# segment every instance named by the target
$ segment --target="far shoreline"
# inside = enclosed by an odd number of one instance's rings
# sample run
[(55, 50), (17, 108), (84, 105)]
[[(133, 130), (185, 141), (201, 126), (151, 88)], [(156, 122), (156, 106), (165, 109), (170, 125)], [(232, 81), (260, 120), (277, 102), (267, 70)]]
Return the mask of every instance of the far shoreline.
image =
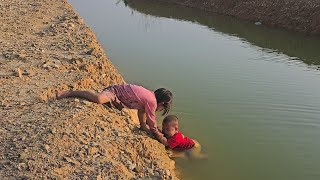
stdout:
[[(274, 27), (307, 34), (320, 35), (320, 1), (314, 0), (307, 1), (277, 0), (252, 0), (244, 1), (222, 0), (199, 0), (195, 1), (183, 0), (155, 0), (158, 1), (167, 2), (199, 9), (224, 15), (232, 16), (243, 20), (250, 21), (257, 24), (261, 24), (265, 25), (269, 27)], [(139, 0), (132, 0), (135, 1), (141, 1)]]

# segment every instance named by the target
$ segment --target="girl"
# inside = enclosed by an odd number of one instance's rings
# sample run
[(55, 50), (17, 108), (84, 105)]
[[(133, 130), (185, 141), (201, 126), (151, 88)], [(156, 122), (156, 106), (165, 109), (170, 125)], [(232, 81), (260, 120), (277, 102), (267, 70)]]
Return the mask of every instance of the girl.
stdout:
[(134, 109), (138, 109), (138, 116), (140, 124), (140, 128), (145, 131), (148, 131), (147, 124), (151, 131), (156, 135), (157, 139), (163, 139), (163, 134), (159, 131), (157, 127), (155, 111), (163, 111), (162, 115), (166, 115), (170, 111), (172, 104), (172, 93), (168, 90), (164, 88), (160, 88), (153, 92), (143, 87), (135, 85), (129, 84), (120, 84), (118, 85), (113, 85), (108, 87), (98, 94), (90, 91), (72, 90), (62, 91), (57, 93), (57, 99), (65, 98), (70, 97), (77, 97), (84, 98), (92, 102), (100, 104), (105, 104), (110, 107), (114, 107), (120, 110), (124, 108)]

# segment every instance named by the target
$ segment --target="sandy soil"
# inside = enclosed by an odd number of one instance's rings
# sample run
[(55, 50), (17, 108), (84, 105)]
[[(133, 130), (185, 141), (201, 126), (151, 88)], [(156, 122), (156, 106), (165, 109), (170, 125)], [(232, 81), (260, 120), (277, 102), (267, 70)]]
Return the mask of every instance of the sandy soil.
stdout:
[(242, 1), (234, 0), (158, 0), (163, 1), (170, 2), (186, 6), (193, 7), (226, 15), (234, 16), (238, 18), (255, 22), (259, 22), (268, 26), (282, 28), (294, 31), (302, 32), (312, 34), (320, 34), (320, 0), (240, 0)]
[(71, 89), (93, 89), (98, 91), (109, 85), (117, 83), (124, 83), (124, 80), (105, 54), (92, 31), (88, 28), (65, 0), (39, 0), (0, 0), (0, 7), (0, 107), (0, 179), (137, 179), (141, 178), (166, 179), (175, 179), (174, 162), (168, 156), (163, 145), (138, 130), (137, 120), (134, 111), (125, 111), (121, 112), (79, 99), (74, 98), (58, 100), (54, 99), (56, 90)]

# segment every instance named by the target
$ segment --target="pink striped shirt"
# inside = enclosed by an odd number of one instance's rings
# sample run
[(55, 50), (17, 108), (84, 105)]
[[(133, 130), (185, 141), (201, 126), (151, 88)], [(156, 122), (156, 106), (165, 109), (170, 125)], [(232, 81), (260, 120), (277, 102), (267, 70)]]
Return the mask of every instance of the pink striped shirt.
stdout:
[(112, 91), (121, 103), (125, 108), (141, 110), (144, 110), (147, 116), (147, 122), (146, 122), (150, 128), (153, 132), (157, 130), (156, 116), (155, 113), (157, 106), (157, 101), (154, 92), (140, 86), (129, 84), (122, 84), (120, 85), (114, 85), (108, 88), (107, 89), (107, 90)]

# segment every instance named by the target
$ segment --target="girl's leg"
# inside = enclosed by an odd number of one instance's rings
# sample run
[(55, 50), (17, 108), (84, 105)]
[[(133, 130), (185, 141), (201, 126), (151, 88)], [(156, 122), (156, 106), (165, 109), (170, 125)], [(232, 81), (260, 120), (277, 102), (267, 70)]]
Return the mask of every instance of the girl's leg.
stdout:
[(77, 90), (75, 91), (69, 90), (65, 91), (62, 91), (57, 93), (57, 99), (59, 99), (71, 97), (77, 97), (84, 98), (92, 102), (98, 103), (99, 104), (103, 104), (109, 102), (110, 102), (111, 99), (106, 95), (104, 94), (99, 94), (89, 91), (85, 91)]

